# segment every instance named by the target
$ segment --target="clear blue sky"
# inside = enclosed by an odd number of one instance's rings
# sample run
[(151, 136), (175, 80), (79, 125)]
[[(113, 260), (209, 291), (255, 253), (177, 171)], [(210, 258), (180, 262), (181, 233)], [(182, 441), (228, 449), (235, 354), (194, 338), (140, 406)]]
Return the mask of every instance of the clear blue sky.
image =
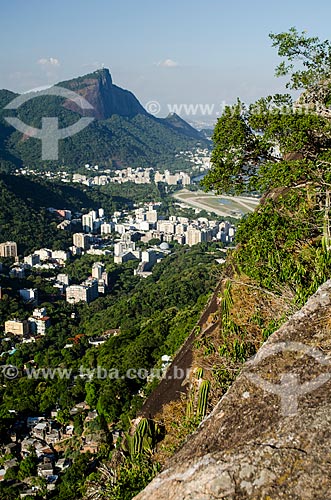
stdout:
[(293, 26), (324, 39), (330, 37), (331, 2), (325, 0), (309, 1), (225, 0), (168, 0), (159, 2), (148, 0), (11, 0), (1, 3), (0, 53), (0, 88), (8, 88), (19, 92), (87, 73), (103, 65), (110, 69), (114, 83), (133, 91), (144, 106), (150, 100), (158, 100), (162, 107), (161, 116), (166, 114), (167, 104), (233, 102), (239, 95), (246, 103), (271, 92), (284, 90), (283, 82), (274, 78), (274, 70), (278, 59), (268, 37), (268, 33), (284, 31)]

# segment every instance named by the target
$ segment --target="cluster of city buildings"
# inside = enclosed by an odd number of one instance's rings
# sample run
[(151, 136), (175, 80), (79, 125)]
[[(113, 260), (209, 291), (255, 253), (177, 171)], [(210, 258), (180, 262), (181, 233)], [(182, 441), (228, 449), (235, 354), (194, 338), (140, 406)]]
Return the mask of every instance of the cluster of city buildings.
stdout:
[[(119, 169), (115, 170), (97, 165), (85, 164), (83, 168), (88, 172), (80, 175), (80, 173), (71, 174), (65, 171), (60, 171), (56, 172), (50, 171), (45, 171), (41, 172), (31, 168), (26, 168), (16, 169), (15, 175), (33, 175), (46, 177), (50, 179), (58, 179), (66, 183), (75, 182), (84, 184), (88, 186), (99, 185), (104, 185), (113, 182), (121, 183), (129, 181), (139, 184), (155, 182), (164, 182), (170, 185), (175, 180), (170, 178), (170, 183), (164, 178), (161, 180), (156, 180), (157, 174), (164, 175), (151, 167), (147, 168), (140, 167), (134, 168)], [(180, 151), (175, 155), (186, 162), (191, 172), (204, 172), (210, 168), (210, 149), (198, 147), (196, 149), (184, 151)], [(188, 179), (189, 175), (186, 172), (182, 181), (178, 171), (178, 180), (175, 184), (189, 185)]]
[(12, 278), (24, 279), (27, 270), (32, 268), (47, 269), (53, 270), (59, 267), (64, 266), (70, 257), (70, 251), (54, 250), (46, 248), (42, 248), (34, 251), (33, 253), (23, 258), (23, 262), (19, 262), (17, 255), (16, 256), (16, 261), (12, 266), (8, 275)]
[[(219, 241), (227, 245), (233, 242), (235, 235), (235, 227), (228, 221), (209, 220), (202, 217), (195, 219), (173, 215), (166, 219), (160, 215), (160, 203), (145, 203), (142, 207), (138, 207), (131, 211), (114, 212), (110, 217), (106, 218), (103, 208), (91, 211), (80, 216), (78, 220), (81, 232), (73, 232), (72, 246), (65, 250), (54, 250), (46, 248), (39, 249), (24, 258), (23, 262), (18, 262), (16, 242), (5, 242), (0, 244), (0, 255), (15, 258), (16, 262), (11, 267), (8, 276), (23, 279), (27, 269), (38, 268), (55, 270), (66, 265), (71, 256), (80, 256), (85, 253), (97, 255), (113, 255), (115, 264), (121, 264), (134, 259), (138, 264), (134, 272), (138, 276), (146, 277), (151, 274), (154, 265), (170, 253), (170, 243), (192, 246), (202, 242)], [(105, 294), (109, 286), (109, 277), (102, 262), (95, 262), (91, 271), (91, 275), (80, 284), (70, 284), (68, 275), (60, 272), (55, 278), (50, 278), (54, 287), (64, 294), (68, 303), (75, 304), (82, 301), (89, 304), (101, 294)], [(28, 332), (42, 335), (47, 327), (46, 313), (37, 320), (35, 331), (30, 324), (19, 327), (17, 323), (7, 326), (6, 333), (12, 328), (19, 335), (24, 335)], [(38, 301), (38, 293), (36, 289), (20, 289), (19, 293), (24, 302), (37, 305)], [(70, 211), (54, 209), (65, 220), (70, 220), (71, 215)]]
[[(128, 249), (135, 250), (133, 243), (140, 241), (147, 243), (154, 238), (169, 243), (173, 241), (191, 246), (204, 241), (218, 240), (224, 243), (232, 243), (235, 233), (235, 228), (229, 221), (210, 221), (206, 218), (198, 218), (192, 220), (186, 217), (170, 216), (168, 220), (159, 215), (158, 208), (162, 203), (151, 203), (143, 205), (144, 207), (135, 209), (133, 213), (125, 212), (115, 212), (109, 220), (105, 220), (103, 208), (98, 211), (92, 211), (82, 216), (82, 223), (83, 233), (75, 233), (73, 236), (73, 243), (76, 248), (75, 253), (79, 249), (86, 250), (89, 246), (91, 235), (98, 233), (104, 236), (116, 233), (121, 237), (120, 246), (124, 244), (123, 242), (132, 244)], [(115, 250), (113, 255), (118, 256), (120, 252)], [(117, 249), (118, 245), (113, 247)]]
[(186, 186), (191, 184), (191, 178), (189, 174), (185, 172), (180, 171), (182, 172), (171, 173), (169, 170), (165, 170), (164, 173), (157, 171), (155, 173), (154, 178), (154, 182), (156, 183), (161, 182), (165, 183), (169, 185), (181, 185)]
[(5, 322), (5, 334), (10, 334), (24, 338), (26, 338), (30, 335), (35, 336), (41, 336), (45, 335), (47, 330), (51, 324), (50, 319), (45, 308), (36, 308), (33, 311), (33, 315), (26, 320), (13, 319)]
[(181, 151), (175, 156), (183, 158), (192, 164), (192, 171), (196, 171), (203, 172), (210, 169), (210, 151), (206, 148), (198, 148), (195, 150)]
[[(83, 233), (74, 233), (73, 240), (75, 250), (71, 250), (75, 254), (89, 250), (91, 239), (96, 232), (104, 238), (112, 237), (114, 241), (113, 249), (114, 263), (120, 264), (129, 260), (136, 260), (140, 262), (137, 273), (144, 276), (151, 272), (153, 265), (169, 253), (169, 243), (174, 242), (191, 246), (203, 242), (220, 241), (226, 244), (232, 243), (235, 235), (235, 227), (227, 221), (210, 221), (206, 218), (199, 218), (192, 220), (186, 217), (170, 216), (168, 220), (158, 215), (158, 209), (160, 203), (152, 203), (136, 209), (132, 212), (115, 212), (111, 218), (106, 220), (102, 208), (97, 211), (92, 211), (82, 216)], [(97, 287), (92, 281), (82, 284), (81, 293), (85, 295), (91, 292), (91, 288)], [(158, 246), (153, 245), (145, 250), (141, 250), (139, 242), (147, 244), (153, 240), (158, 240)]]
[(111, 174), (94, 175), (93, 177), (77, 173), (78, 174), (73, 174), (73, 182), (84, 184), (88, 186), (99, 185), (105, 185), (111, 183), (119, 183), (132, 182), (136, 184), (146, 184), (162, 182), (169, 185), (181, 185), (186, 186), (191, 183), (191, 178), (189, 174), (185, 172), (178, 172), (172, 173), (168, 170), (163, 171), (165, 172), (156, 171), (152, 168), (134, 168), (128, 167), (128, 168), (113, 170)]
[[(67, 302), (73, 304), (77, 303), (81, 301), (89, 303), (96, 299), (101, 294), (105, 294), (109, 284), (109, 276), (102, 262), (94, 262), (92, 266), (91, 276), (80, 284), (70, 284), (68, 274), (64, 273), (58, 273), (55, 279), (50, 278), (54, 287), (58, 289), (61, 294), (65, 294)], [(45, 334), (45, 330), (49, 325), (49, 320), (44, 309), (36, 309), (33, 314), (33, 317), (26, 321), (13, 320), (5, 324), (5, 332), (23, 336), (29, 333), (40, 335)], [(38, 289), (28, 289), (24, 288), (19, 290), (20, 297), (26, 304), (37, 305), (38, 301)], [(26, 266), (33, 267), (39, 267), (38, 263), (32, 260), (31, 264), (15, 264), (9, 274), (12, 278), (12, 271), (19, 269), (17, 265), (23, 266), (21, 272), (25, 272)], [(73, 240), (80, 245), (87, 241), (84, 234), (76, 233)], [(82, 237), (82, 242), (76, 237)], [(82, 251), (85, 247), (79, 247)], [(1, 286), (0, 288), (0, 299), (1, 297)]]
[[(160, 204), (147, 204), (143, 207), (135, 209), (133, 213), (123, 213), (117, 212), (110, 221), (98, 220), (96, 212), (91, 212), (85, 216), (89, 221), (87, 225), (83, 223), (83, 227), (91, 233), (99, 230), (101, 235), (107, 237), (112, 233), (119, 236), (119, 240), (115, 240), (113, 247), (114, 262), (118, 264), (132, 260), (140, 261), (135, 273), (144, 277), (151, 273), (153, 265), (169, 253), (169, 243), (174, 242), (191, 246), (202, 242), (215, 241), (220, 241), (226, 244), (232, 243), (235, 235), (235, 227), (227, 221), (210, 221), (205, 218), (199, 218), (193, 221), (186, 217), (171, 216), (168, 220), (160, 217), (157, 210)], [(74, 244), (80, 246), (83, 250), (88, 248), (88, 234), (74, 234)], [(153, 245), (145, 250), (141, 250), (139, 242), (147, 244), (153, 240), (158, 240), (158, 245)]]
[[(66, 457), (64, 451), (70, 440), (75, 439), (76, 443), (79, 442), (79, 451), (83, 453), (90, 452), (95, 453), (99, 452), (100, 445), (104, 440), (104, 431), (91, 430), (98, 415), (95, 410), (91, 410), (89, 405), (84, 401), (75, 405), (69, 412), (69, 422), (65, 425), (60, 424), (57, 418), (58, 414), (58, 409), (51, 410), (49, 418), (42, 415), (30, 415), (25, 418), (16, 419), (10, 429), (10, 441), (0, 446), (0, 482), (6, 478), (7, 471), (11, 469), (18, 469), (21, 462), (33, 452), (36, 458), (36, 476), (44, 479), (47, 492), (54, 491), (60, 477), (72, 463), (72, 459)], [(29, 498), (41, 495), (41, 486), (31, 476), (15, 484), (20, 498)], [(73, 417), (80, 413), (83, 429), (83, 435), (79, 436), (75, 431)], [(12, 409), (13, 415), (17, 413)]]
[(56, 264), (60, 265), (64, 265), (71, 255), (68, 251), (47, 249), (48, 248), (43, 248), (37, 250), (32, 254), (25, 257), (23, 262), (29, 267), (46, 267), (42, 265), (47, 262), (53, 262), (56, 266)]
[(159, 203), (147, 204), (144, 207), (135, 209), (133, 214), (128, 214), (122, 213), (120, 217), (114, 217), (111, 221), (103, 222), (100, 226), (100, 232), (104, 235), (109, 234), (113, 231), (119, 234), (121, 239), (117, 246), (114, 244), (114, 255), (117, 256), (123, 252), (117, 249), (122, 248), (126, 246), (126, 250), (135, 250), (134, 243), (140, 240), (144, 243), (148, 243), (150, 240), (157, 239), (161, 242), (170, 243), (174, 241), (180, 244), (186, 244), (190, 246), (206, 241), (220, 241), (227, 244), (232, 243), (235, 235), (235, 228), (229, 221), (211, 221), (206, 218), (199, 218), (192, 220), (186, 217), (175, 216), (171, 216), (167, 219), (160, 217), (158, 211)]
[(88, 303), (89, 303), (96, 299), (100, 294), (104, 294), (109, 284), (108, 281), (109, 277), (107, 272), (105, 270), (104, 264), (100, 262), (95, 262), (92, 266), (92, 272), (91, 276), (80, 284), (76, 284), (70, 285), (65, 287), (66, 297), (66, 301), (71, 304), (75, 304), (82, 301)]
[(133, 168), (129, 167), (124, 169), (110, 170), (106, 173), (99, 175), (90, 176), (86, 175), (78, 174), (73, 174), (72, 182), (84, 184), (88, 186), (99, 185), (105, 185), (111, 183), (119, 183), (132, 182), (136, 184), (148, 184), (152, 182), (153, 168)]

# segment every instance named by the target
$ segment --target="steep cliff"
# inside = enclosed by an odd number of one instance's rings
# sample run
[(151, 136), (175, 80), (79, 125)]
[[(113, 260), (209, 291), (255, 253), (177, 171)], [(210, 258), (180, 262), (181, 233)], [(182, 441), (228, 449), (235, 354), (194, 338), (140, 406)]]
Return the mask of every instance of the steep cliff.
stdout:
[(83, 109), (74, 101), (49, 94), (48, 89), (36, 93), (32, 93), (30, 99), (16, 110), (8, 110), (4, 108), (15, 98), (15, 94), (6, 90), (0, 90), (0, 169), (9, 172), (16, 166), (22, 166), (45, 169), (41, 156), (41, 143), (39, 139), (25, 135), (23, 139), (21, 134), (8, 124), (5, 118), (13, 114), (26, 124), (40, 128), (43, 117), (59, 117), (59, 128), (64, 128), (77, 122), (82, 114), (94, 118), (89, 126), (59, 142), (59, 160), (48, 161), (47, 166), (56, 169), (65, 167), (75, 169), (80, 165), (93, 162), (109, 166), (120, 165), (169, 168), (178, 170), (190, 166), (189, 161), (180, 155), (180, 151), (195, 150), (198, 146), (209, 147), (210, 143), (205, 137), (176, 115), (161, 119), (149, 114), (140, 103), (133, 93), (114, 84), (109, 70), (105, 68), (89, 74), (59, 83), (57, 86), (67, 88), (85, 98), (92, 108)]
[(137, 496), (135, 500), (206, 500), (223, 498), (232, 499), (328, 499), (331, 485), (331, 457), (330, 453), (331, 437), (331, 356), (330, 320), (331, 316), (331, 279), (320, 287), (301, 310), (297, 312), (265, 342), (255, 357), (246, 362), (239, 376), (208, 417), (180, 450), (172, 457), (164, 470)]
[[(101, 69), (93, 73), (85, 76), (60, 83), (59, 85), (70, 89), (84, 97), (93, 107), (92, 114), (89, 110), (89, 115), (93, 115), (96, 119), (104, 120), (110, 118), (113, 114), (131, 118), (139, 114), (148, 115), (146, 111), (135, 96), (129, 91), (121, 88), (113, 84), (111, 75), (108, 69)], [(70, 110), (81, 113), (81, 109), (75, 105), (72, 101), (66, 101), (65, 106)]]

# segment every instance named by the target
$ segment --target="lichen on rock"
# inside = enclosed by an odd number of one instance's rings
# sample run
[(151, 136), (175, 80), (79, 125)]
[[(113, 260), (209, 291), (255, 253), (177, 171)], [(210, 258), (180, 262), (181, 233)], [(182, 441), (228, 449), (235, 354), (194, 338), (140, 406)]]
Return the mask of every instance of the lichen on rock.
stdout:
[[(331, 307), (331, 279), (320, 287), (301, 310), (296, 313), (267, 340), (254, 358), (245, 363), (239, 376), (208, 417), (203, 421), (198, 430), (172, 458), (165, 469), (137, 496), (135, 500), (157, 500), (264, 499), (330, 499), (331, 475), (331, 341), (330, 329)], [(282, 385), (284, 380), (289, 380), (293, 385)], [(257, 384), (252, 374), (263, 382)], [(290, 409), (297, 411), (286, 411), (286, 400)]]

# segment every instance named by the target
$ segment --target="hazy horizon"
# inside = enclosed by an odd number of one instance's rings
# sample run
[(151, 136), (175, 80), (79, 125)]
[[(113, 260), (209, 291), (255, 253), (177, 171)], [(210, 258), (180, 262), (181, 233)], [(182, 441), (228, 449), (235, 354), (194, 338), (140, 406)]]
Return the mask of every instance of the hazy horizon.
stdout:
[[(2, 6), (4, 25), (1, 32), (2, 45), (8, 48), (0, 54), (1, 67), (0, 86), (20, 93), (83, 75), (102, 67), (109, 68), (115, 84), (132, 91), (144, 107), (151, 101), (159, 103), (158, 116), (166, 116), (174, 106), (184, 106), (180, 114), (186, 117), (185, 106), (195, 106), (189, 110), (190, 122), (205, 117), (218, 116), (225, 104), (231, 104), (239, 97), (245, 102), (251, 102), (263, 95), (286, 91), (283, 79), (274, 78), (274, 70), (279, 61), (276, 50), (272, 48), (268, 33), (285, 31), (292, 26), (324, 39), (329, 37), (327, 24), (331, 7), (326, 1), (315, 2), (313, 8), (309, 1), (287, 3), (283, 0), (272, 6), (258, 0), (249, 4), (243, 1), (229, 4), (222, 1), (208, 0), (203, 3), (195, 0), (177, 3), (172, 0), (157, 6), (149, 0), (143, 0), (138, 4), (130, 0), (120, 2), (97, 0), (92, 4), (86, 1), (72, 0), (69, 4), (63, 0), (50, 4), (34, 0), (24, 3), (18, 0)], [(207, 112), (199, 113), (199, 106), (207, 107)]]

